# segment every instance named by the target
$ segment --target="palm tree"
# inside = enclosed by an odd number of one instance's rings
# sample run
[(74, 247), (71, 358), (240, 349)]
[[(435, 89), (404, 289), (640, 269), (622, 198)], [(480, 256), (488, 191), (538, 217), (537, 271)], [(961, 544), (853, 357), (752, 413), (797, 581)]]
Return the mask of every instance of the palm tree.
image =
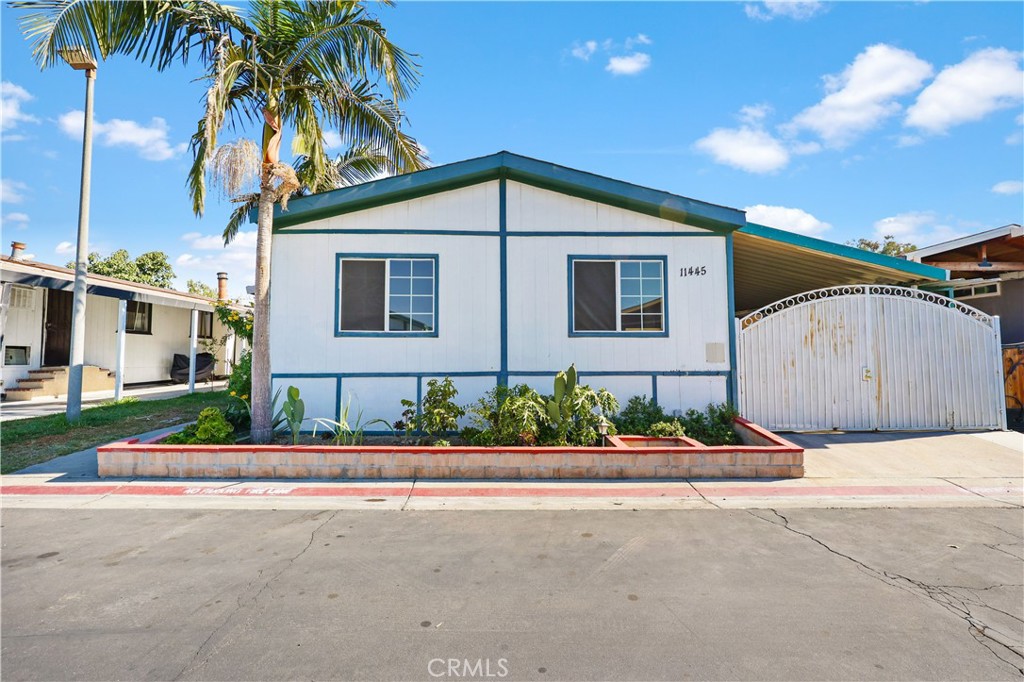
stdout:
[[(62, 50), (82, 46), (104, 59), (114, 54), (127, 54), (148, 62), (159, 70), (198, 54), (208, 86), (203, 114), (191, 142), (194, 160), (187, 180), (194, 213), (204, 214), (208, 174), (224, 193), (240, 203), (224, 231), (225, 242), (231, 240), (254, 206), (257, 212), (252, 389), (252, 439), (261, 444), (272, 438), (268, 322), (270, 261), (274, 204), (287, 211), (288, 198), (302, 187), (315, 192), (335, 187), (346, 178), (365, 177), (376, 169), (406, 172), (423, 168), (427, 160), (417, 143), (400, 129), (403, 116), (397, 105), (417, 83), (417, 71), (411, 55), (388, 40), (384, 27), (357, 2), (330, 0), (254, 0), (243, 10), (208, 0), (46, 0), (42, 2), (13, 2), (12, 7), (31, 11), (19, 19), (24, 33), (33, 43), (33, 56), (43, 69), (54, 64)], [(242, 139), (218, 149), (218, 136), (226, 127), (235, 130), (249, 125), (261, 126), (260, 145)], [(335, 129), (352, 148), (351, 157), (332, 161), (325, 152), (324, 129)], [(295, 167), (280, 159), (284, 130), (294, 130), (293, 152), (300, 157)], [(256, 191), (238, 196), (249, 185)]]

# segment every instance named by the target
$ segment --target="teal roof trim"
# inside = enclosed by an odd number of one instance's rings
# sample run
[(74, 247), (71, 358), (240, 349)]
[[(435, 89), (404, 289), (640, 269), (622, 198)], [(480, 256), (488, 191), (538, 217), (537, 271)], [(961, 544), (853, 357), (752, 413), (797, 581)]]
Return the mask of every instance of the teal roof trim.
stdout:
[(764, 238), (823, 253), (905, 272), (917, 279), (944, 280), (948, 278), (948, 272), (944, 269), (882, 254), (872, 252), (857, 248), (758, 224), (748, 223), (738, 231), (743, 234)]
[(333, 216), (415, 198), (503, 178), (562, 193), (724, 233), (739, 229), (745, 222), (745, 214), (737, 209), (720, 206), (502, 151), (492, 155), (439, 166), (413, 173), (382, 179), (318, 194), (291, 199), (287, 213), (275, 206), (274, 228), (278, 230)]

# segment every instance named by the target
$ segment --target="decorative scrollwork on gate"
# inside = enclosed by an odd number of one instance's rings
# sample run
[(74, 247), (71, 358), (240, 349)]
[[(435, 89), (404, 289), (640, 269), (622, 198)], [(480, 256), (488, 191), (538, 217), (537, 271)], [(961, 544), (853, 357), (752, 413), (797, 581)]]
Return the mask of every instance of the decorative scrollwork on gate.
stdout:
[(741, 319), (741, 328), (745, 329), (774, 314), (815, 301), (850, 296), (874, 296), (900, 298), (916, 300), (954, 310), (971, 318), (989, 327), (993, 327), (994, 321), (990, 315), (947, 296), (913, 288), (891, 285), (844, 285), (805, 292), (774, 302), (747, 315)]

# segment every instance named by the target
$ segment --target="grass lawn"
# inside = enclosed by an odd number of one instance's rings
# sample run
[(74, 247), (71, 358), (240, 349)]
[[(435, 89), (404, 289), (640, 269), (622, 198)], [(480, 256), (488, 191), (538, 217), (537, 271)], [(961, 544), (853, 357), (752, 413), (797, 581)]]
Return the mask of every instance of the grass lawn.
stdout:
[(73, 425), (68, 423), (64, 414), (57, 414), (6, 422), (0, 428), (0, 473), (5, 474), (67, 454), (146, 432), (195, 420), (199, 412), (206, 407), (226, 408), (231, 400), (226, 391), (200, 392), (171, 399), (125, 402), (84, 409), (79, 424)]

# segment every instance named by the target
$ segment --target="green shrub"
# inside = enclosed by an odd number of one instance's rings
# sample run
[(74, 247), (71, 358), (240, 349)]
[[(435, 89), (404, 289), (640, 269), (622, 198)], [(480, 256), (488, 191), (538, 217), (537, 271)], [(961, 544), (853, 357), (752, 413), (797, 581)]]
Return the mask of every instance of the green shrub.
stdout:
[(465, 409), (453, 401), (458, 393), (451, 378), (446, 376), (443, 380), (432, 379), (427, 382), (427, 390), (417, 411), (416, 402), (406, 399), (400, 401), (405, 409), (402, 414), (403, 419), (395, 424), (396, 428), (404, 429), (409, 436), (415, 430), (425, 435), (425, 440), (432, 440), (438, 436), (458, 429), (458, 419), (465, 415)]
[(738, 444), (739, 440), (733, 427), (733, 422), (738, 413), (732, 406), (727, 403), (709, 404), (703, 413), (693, 409), (688, 410), (680, 420), (686, 434), (706, 445), (712, 446)]
[(649, 427), (647, 435), (652, 437), (665, 438), (680, 437), (684, 435), (684, 429), (678, 420), (673, 419), (669, 420), (656, 422)]
[(616, 415), (612, 418), (618, 433), (630, 435), (656, 435), (651, 432), (653, 425), (670, 421), (672, 420), (655, 401), (644, 396), (633, 396), (628, 401), (625, 407)]
[(541, 428), (547, 421), (547, 417), (542, 398), (536, 391), (526, 385), (517, 385), (512, 388), (505, 386), (498, 386), (467, 408), (473, 425), (463, 429), (460, 435), (465, 443), (480, 446), (500, 445), (504, 446), (523, 445), (533, 445), (537, 443)]
[(169, 444), (233, 444), (235, 440), (233, 427), (225, 418), (219, 409), (212, 407), (203, 409), (199, 414), (196, 423), (189, 425), (185, 429), (166, 438), (163, 442)]
[(575, 366), (571, 365), (567, 370), (556, 375), (554, 383), (554, 395), (544, 397), (550, 428), (541, 430), (541, 440), (542, 444), (561, 445), (590, 446), (599, 443), (601, 427), (606, 427), (609, 434), (616, 434), (616, 428), (608, 418), (619, 410), (619, 403), (612, 394), (603, 388), (596, 390), (578, 383)]
[(225, 411), (225, 417), (234, 427), (237, 432), (247, 431), (250, 427), (251, 415), (249, 404), (251, 392), (251, 368), (252, 356), (250, 351), (246, 350), (242, 352), (229, 377), (227, 388), (232, 399), (231, 403)]

